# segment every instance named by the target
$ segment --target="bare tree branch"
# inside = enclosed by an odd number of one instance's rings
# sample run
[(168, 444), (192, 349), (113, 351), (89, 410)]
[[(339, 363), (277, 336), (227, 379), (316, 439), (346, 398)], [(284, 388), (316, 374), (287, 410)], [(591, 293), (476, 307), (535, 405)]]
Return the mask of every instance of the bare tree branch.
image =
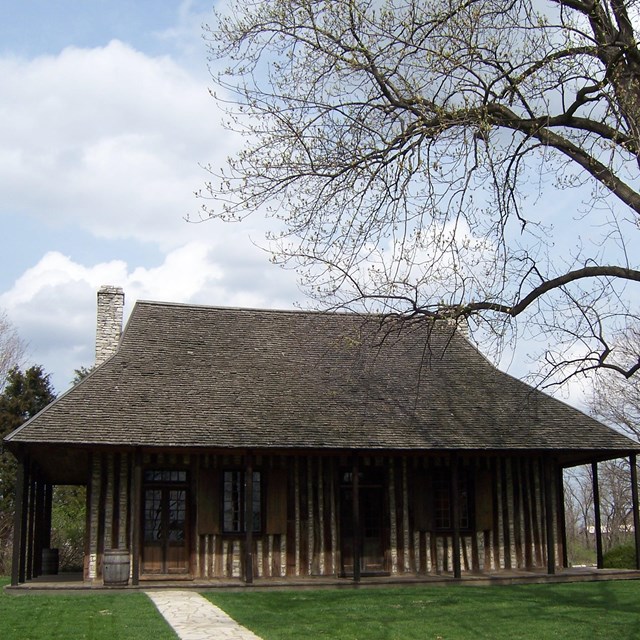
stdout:
[(15, 327), (10, 321), (4, 312), (0, 311), (0, 391), (4, 388), (9, 371), (20, 364), (26, 349), (26, 345), (20, 338)]
[(258, 210), (274, 219), (269, 241), (276, 261), (297, 268), (303, 286), (320, 305), (365, 307), (415, 319), (422, 317), (474, 320), (478, 339), (526, 335), (547, 344), (542, 375), (562, 381), (575, 373), (607, 368), (632, 377), (639, 369), (638, 362), (623, 366), (611, 359), (610, 340), (637, 313), (640, 265), (633, 245), (640, 226), (640, 8), (636, 0), (555, 0), (549, 3), (491, 0), (346, 0), (275, 0), (263, 4), (229, 0), (230, 7), (207, 32), (213, 76), (228, 114), (228, 126), (243, 133), (247, 144), (222, 168), (208, 167), (212, 177), (203, 194), (202, 215), (238, 221)]

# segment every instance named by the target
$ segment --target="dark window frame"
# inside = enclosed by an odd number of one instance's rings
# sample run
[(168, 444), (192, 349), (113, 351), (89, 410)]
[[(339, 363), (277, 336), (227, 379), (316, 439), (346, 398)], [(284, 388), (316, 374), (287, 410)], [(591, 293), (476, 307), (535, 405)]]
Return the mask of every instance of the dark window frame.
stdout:
[[(451, 472), (449, 468), (441, 468), (436, 471), (433, 477), (432, 487), (433, 493), (433, 520), (434, 530), (439, 533), (448, 533), (453, 531), (453, 504), (452, 499)], [(460, 468), (458, 478), (459, 520), (459, 532), (464, 533), (472, 533), (475, 529), (475, 497), (474, 476), (471, 469)]]
[(183, 468), (163, 467), (148, 467), (143, 470), (143, 484), (151, 486), (156, 485), (169, 485), (184, 486), (189, 484), (189, 471)]
[[(245, 483), (246, 470), (237, 468), (222, 469), (220, 482), (221, 486), (220, 515), (221, 531), (223, 535), (234, 536), (246, 534)], [(261, 470), (253, 470), (253, 501), (254, 505), (253, 534), (261, 534), (265, 529), (265, 485), (264, 481), (265, 475)]]
[[(184, 528), (182, 532), (184, 541), (188, 538), (189, 522), (188, 517), (189, 509), (190, 471), (182, 467), (166, 467), (157, 465), (144, 468), (142, 472), (142, 490), (141, 511), (143, 538), (144, 543), (152, 543), (158, 539), (158, 534), (162, 532), (162, 538), (170, 542), (176, 542), (175, 532), (172, 528), (172, 522), (171, 515), (177, 515)], [(171, 492), (184, 494), (171, 498)], [(154, 497), (148, 498), (149, 492), (154, 492)]]

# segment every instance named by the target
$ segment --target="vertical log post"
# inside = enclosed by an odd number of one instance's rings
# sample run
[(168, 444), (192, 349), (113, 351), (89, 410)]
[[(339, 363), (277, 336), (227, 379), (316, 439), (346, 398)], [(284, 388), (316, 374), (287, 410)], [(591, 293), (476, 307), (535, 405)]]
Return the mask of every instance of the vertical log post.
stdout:
[(27, 545), (26, 574), (26, 579), (30, 580), (35, 576), (33, 575), (34, 563), (35, 536), (36, 498), (37, 472), (33, 463), (30, 463), (30, 472), (28, 482), (28, 490), (29, 494), (28, 503)]
[(42, 573), (42, 551), (44, 547), (45, 502), (45, 483), (40, 472), (36, 477), (35, 499), (34, 537), (33, 577), (39, 577)]
[(132, 574), (132, 585), (138, 585), (140, 577), (140, 547), (142, 531), (141, 532), (142, 504), (142, 472), (141, 455), (138, 450), (134, 455), (134, 460), (132, 488), (132, 502), (131, 506), (133, 517), (131, 536)]
[(47, 482), (45, 486), (44, 509), (43, 536), (43, 544), (44, 548), (51, 548), (51, 537), (52, 515), (52, 500), (53, 486)]
[(639, 509), (638, 488), (637, 465), (637, 457), (635, 453), (629, 456), (631, 481), (632, 501), (635, 546), (636, 556), (636, 569), (640, 570), (640, 518)]
[(247, 452), (245, 459), (245, 488), (245, 515), (245, 541), (244, 558), (245, 580), (246, 584), (252, 584), (254, 579), (253, 564), (253, 496), (254, 491), (253, 482), (253, 462), (251, 453)]
[(594, 507), (594, 518), (596, 542), (597, 569), (603, 569), (603, 553), (602, 530), (601, 520), (600, 499), (598, 475), (598, 462), (592, 462), (592, 480)]
[(353, 518), (353, 581), (358, 584), (361, 579), (361, 569), (362, 537), (360, 517), (359, 482), (359, 462), (357, 453), (353, 455), (352, 474), (352, 496)]
[(24, 478), (22, 492), (22, 510), (20, 538), (19, 542), (20, 548), (19, 573), (19, 580), (22, 584), (27, 578), (27, 560), (28, 538), (27, 532), (28, 528), (29, 500), (30, 474), (31, 474), (32, 464), (29, 457), (25, 457), (24, 466)]
[(16, 480), (16, 495), (14, 517), (14, 524), (13, 539), (11, 585), (16, 587), (20, 582), (24, 582), (24, 558), (25, 552), (23, 540), (24, 538), (23, 534), (24, 530), (23, 524), (25, 519), (24, 514), (26, 509), (25, 492), (25, 463), (21, 455), (18, 460)]
[(460, 557), (461, 553), (460, 532), (460, 503), (459, 480), (459, 467), (457, 453), (451, 454), (450, 469), (451, 511), (453, 533), (453, 546), (452, 550), (453, 558), (453, 571), (455, 579), (461, 579), (461, 562)]
[(560, 537), (562, 548), (562, 567), (566, 569), (569, 565), (568, 560), (566, 523), (565, 502), (564, 493), (564, 479), (562, 466), (557, 471), (557, 489), (558, 511)]
[(547, 573), (551, 575), (555, 574), (556, 557), (555, 548), (554, 521), (553, 496), (553, 480), (551, 460), (545, 457), (544, 462), (544, 489), (545, 511), (546, 538), (547, 546)]

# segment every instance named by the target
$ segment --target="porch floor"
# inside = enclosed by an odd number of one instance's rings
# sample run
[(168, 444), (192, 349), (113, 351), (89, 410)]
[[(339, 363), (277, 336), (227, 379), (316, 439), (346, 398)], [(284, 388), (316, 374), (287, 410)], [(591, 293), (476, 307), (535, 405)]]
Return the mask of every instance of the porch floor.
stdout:
[(575, 567), (566, 569), (559, 569), (552, 576), (541, 570), (504, 570), (497, 572), (477, 574), (464, 574), (458, 581), (450, 574), (444, 573), (440, 575), (430, 576), (412, 574), (365, 577), (357, 584), (350, 578), (339, 578), (330, 576), (287, 578), (256, 578), (252, 585), (245, 584), (239, 578), (229, 579), (156, 580), (148, 579), (141, 579), (140, 584), (116, 587), (103, 585), (101, 581), (84, 581), (80, 573), (62, 573), (58, 575), (41, 576), (16, 586), (4, 587), (8, 592), (19, 593), (42, 591), (75, 591), (118, 590), (127, 591), (163, 589), (193, 589), (202, 590), (222, 588), (228, 590), (238, 589), (267, 588), (311, 589), (320, 588), (363, 588), (379, 586), (423, 585), (440, 586), (452, 584), (473, 585), (494, 585), (517, 584), (552, 583), (640, 579), (640, 570), (598, 569), (593, 567)]

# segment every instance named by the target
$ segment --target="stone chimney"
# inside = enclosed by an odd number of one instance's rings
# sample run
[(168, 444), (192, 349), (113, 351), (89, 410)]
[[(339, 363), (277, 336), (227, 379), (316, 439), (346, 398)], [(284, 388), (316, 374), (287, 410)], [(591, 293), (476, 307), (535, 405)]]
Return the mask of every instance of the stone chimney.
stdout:
[(108, 285), (103, 285), (97, 293), (97, 319), (95, 365), (98, 366), (114, 354), (117, 350), (122, 332), (124, 301), (124, 293), (122, 288)]
[(442, 303), (438, 305), (438, 312), (447, 312), (448, 317), (443, 320), (448, 326), (455, 327), (456, 331), (463, 337), (468, 340), (470, 340), (470, 336), (469, 317), (462, 315), (456, 316), (454, 312), (457, 310)]

